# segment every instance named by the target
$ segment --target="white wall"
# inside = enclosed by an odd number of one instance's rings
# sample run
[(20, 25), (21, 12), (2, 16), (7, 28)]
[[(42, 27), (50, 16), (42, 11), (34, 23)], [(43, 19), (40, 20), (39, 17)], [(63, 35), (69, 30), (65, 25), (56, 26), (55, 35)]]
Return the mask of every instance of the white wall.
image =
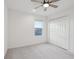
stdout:
[(58, 19), (53, 19), (50, 21), (49, 22), (48, 29), (49, 27), (48, 32), (49, 30), (49, 36), (48, 36), (50, 40), (49, 41), (49, 42), (57, 45), (63, 48), (68, 49), (68, 51), (69, 51), (73, 53), (74, 53), (74, 23), (73, 12), (73, 10), (70, 14), (64, 17), (56, 18)]
[(73, 53), (74, 53), (74, 17), (73, 13), (72, 13), (69, 18), (70, 20), (70, 32), (69, 30), (70, 34), (70, 44), (68, 45), (70, 45), (68, 50)]
[(8, 10), (6, 0), (5, 0), (4, 5), (4, 54), (6, 54), (8, 46), (7, 41), (8, 43)]
[(35, 37), (34, 34), (34, 20), (43, 20), (44, 22), (44, 18), (40, 16), (35, 16), (31, 14), (24, 13), (17, 11), (13, 10), (9, 10), (9, 48), (14, 48), (24, 46), (35, 44), (42, 43), (42, 42), (46, 42), (46, 37), (45, 33), (46, 33), (45, 25), (44, 23), (44, 27), (43, 36), (41, 37)]

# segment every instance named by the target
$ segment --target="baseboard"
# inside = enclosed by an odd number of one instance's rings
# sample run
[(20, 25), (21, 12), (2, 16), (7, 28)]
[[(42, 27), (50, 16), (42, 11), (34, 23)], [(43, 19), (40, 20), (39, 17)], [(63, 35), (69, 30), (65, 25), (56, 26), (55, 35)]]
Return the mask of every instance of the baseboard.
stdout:
[(10, 49), (14, 49), (18, 48), (29, 47), (38, 45), (47, 43), (45, 42), (39, 42), (41, 43), (37, 43), (28, 45), (18, 46), (19, 47), (8, 48)]
[(7, 50), (4, 54), (4, 59), (5, 59), (6, 54), (7, 56), (8, 48)]
[(28, 47), (35, 46), (43, 44), (50, 44), (62, 49), (66, 52), (63, 52), (72, 56), (74, 56), (74, 54), (66, 49), (59, 46), (55, 44), (48, 42), (40, 42), (42, 43), (38, 43), (29, 45), (18, 47), (12, 48), (8, 48), (11, 49), (21, 48)]

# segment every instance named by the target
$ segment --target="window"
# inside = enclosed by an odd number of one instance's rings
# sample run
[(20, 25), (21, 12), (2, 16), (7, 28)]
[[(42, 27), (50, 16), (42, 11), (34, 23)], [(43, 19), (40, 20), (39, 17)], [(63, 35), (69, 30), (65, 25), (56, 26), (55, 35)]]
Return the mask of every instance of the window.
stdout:
[(35, 33), (34, 31), (35, 35), (36, 36), (42, 36), (43, 26), (43, 21), (35, 21), (34, 25)]

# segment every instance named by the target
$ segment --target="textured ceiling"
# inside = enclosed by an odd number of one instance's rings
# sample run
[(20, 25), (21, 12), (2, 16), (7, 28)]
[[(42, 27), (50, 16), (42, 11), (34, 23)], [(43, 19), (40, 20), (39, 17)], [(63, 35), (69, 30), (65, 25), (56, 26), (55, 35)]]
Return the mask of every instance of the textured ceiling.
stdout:
[(18, 11), (31, 13), (39, 15), (47, 16), (56, 14), (60, 12), (61, 11), (66, 10), (73, 6), (73, 0), (61, 0), (57, 2), (53, 3), (55, 4), (59, 6), (60, 7), (56, 8), (48, 7), (48, 10), (46, 11), (42, 10), (45, 8), (41, 7), (36, 10), (36, 12), (33, 12), (33, 10), (35, 7), (40, 5), (40, 3), (33, 2), (30, 0), (8, 0), (7, 3), (8, 3), (8, 7), (9, 9), (18, 10)]

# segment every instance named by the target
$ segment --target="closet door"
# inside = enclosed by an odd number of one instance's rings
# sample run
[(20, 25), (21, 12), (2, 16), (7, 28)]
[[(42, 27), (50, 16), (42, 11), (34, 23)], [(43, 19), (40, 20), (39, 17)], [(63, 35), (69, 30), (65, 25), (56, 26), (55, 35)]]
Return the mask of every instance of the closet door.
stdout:
[(52, 43), (59, 46), (60, 47), (67, 49), (68, 49), (69, 41), (69, 20), (67, 18), (64, 18), (60, 19), (49, 21), (48, 26), (48, 34), (49, 32), (48, 37), (50, 39), (50, 43)]

